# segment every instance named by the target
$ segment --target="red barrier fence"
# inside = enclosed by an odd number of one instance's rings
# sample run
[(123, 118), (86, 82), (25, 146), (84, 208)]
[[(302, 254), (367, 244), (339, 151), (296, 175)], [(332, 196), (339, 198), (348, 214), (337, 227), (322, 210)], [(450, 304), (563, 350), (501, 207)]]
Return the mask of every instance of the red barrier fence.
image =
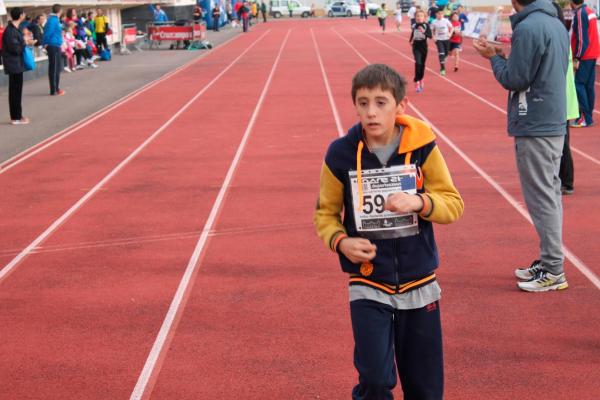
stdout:
[(137, 37), (137, 30), (135, 24), (134, 26), (124, 27), (122, 33), (122, 43), (125, 45), (132, 44), (136, 43)]
[(147, 32), (148, 38), (151, 42), (168, 41), (201, 41), (206, 39), (206, 25), (203, 23), (200, 24), (194, 23), (190, 25), (178, 26), (168, 24), (162, 25), (147, 24)]

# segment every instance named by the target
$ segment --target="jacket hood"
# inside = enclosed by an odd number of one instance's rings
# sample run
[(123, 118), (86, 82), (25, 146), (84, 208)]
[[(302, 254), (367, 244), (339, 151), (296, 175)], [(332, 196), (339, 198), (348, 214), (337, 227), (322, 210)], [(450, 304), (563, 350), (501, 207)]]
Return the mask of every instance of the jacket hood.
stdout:
[[(434, 141), (436, 137), (429, 125), (423, 121), (413, 117), (404, 114), (396, 116), (396, 124), (403, 127), (401, 142), (398, 151), (399, 154), (410, 152), (426, 145)], [(358, 123), (348, 130), (348, 137), (355, 145), (364, 140), (362, 123)]]
[(542, 12), (556, 18), (558, 16), (555, 8), (549, 0), (537, 0), (523, 8), (521, 11), (511, 16), (510, 17), (511, 24), (513, 31), (517, 25), (531, 14), (537, 12)]

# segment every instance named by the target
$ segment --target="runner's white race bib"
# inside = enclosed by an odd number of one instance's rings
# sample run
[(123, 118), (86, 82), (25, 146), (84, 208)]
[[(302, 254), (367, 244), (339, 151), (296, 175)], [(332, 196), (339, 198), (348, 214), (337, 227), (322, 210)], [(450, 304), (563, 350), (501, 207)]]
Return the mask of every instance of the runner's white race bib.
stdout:
[(359, 211), (359, 200), (357, 176), (357, 171), (349, 171), (352, 193), (354, 218), (357, 231), (364, 237), (376, 239), (386, 239), (410, 236), (418, 234), (418, 216), (414, 213), (399, 214), (384, 210), (385, 202), (390, 195), (400, 192), (411, 194), (417, 194), (417, 170), (415, 164), (376, 169), (362, 170), (363, 206)]

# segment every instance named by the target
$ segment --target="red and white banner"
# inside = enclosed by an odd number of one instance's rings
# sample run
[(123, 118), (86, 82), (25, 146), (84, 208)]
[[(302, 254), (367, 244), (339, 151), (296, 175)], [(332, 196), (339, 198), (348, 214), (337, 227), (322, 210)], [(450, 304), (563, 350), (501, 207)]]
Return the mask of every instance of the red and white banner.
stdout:
[(163, 41), (204, 40), (206, 35), (206, 27), (202, 24), (194, 24), (189, 26), (152, 26), (148, 28), (148, 35), (150, 40), (157, 41)]
[(136, 38), (137, 32), (136, 27), (128, 27), (123, 29), (123, 33), (122, 38), (123, 38), (123, 42), (125, 45), (130, 44), (132, 44), (136, 42)]

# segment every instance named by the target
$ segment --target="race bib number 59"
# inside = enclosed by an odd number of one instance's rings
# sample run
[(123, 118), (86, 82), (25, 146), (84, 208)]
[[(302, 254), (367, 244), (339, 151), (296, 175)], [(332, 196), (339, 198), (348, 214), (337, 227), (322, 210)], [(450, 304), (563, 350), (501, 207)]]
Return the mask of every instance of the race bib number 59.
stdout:
[(356, 171), (350, 171), (349, 175), (351, 184), (354, 216), (357, 231), (363, 236), (376, 239), (394, 238), (414, 235), (418, 233), (418, 217), (415, 213), (397, 214), (383, 209), (388, 196), (402, 191), (408, 194), (417, 194), (417, 188), (416, 182), (417, 176), (416, 166), (412, 164), (386, 168), (362, 170), (362, 179), (363, 205), (359, 210), (359, 184)]

